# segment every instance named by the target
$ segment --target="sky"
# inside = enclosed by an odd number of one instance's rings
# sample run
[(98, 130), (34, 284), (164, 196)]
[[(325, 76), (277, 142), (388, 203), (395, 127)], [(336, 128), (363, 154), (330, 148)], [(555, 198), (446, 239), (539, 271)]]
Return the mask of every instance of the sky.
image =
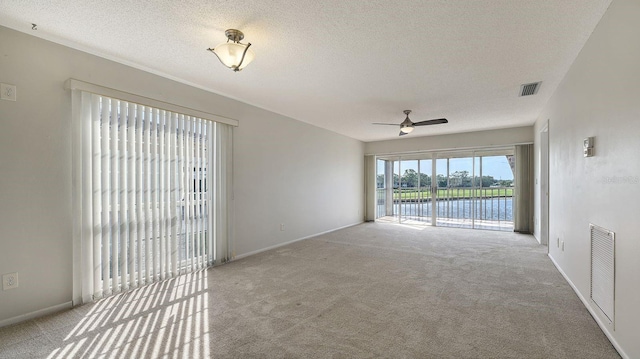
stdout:
[[(513, 173), (507, 160), (506, 156), (488, 156), (482, 158), (482, 176), (492, 176), (498, 180), (513, 180)], [(473, 172), (473, 157), (465, 158), (453, 158), (449, 159), (449, 169), (450, 173), (467, 170), (471, 176)], [(418, 171), (418, 160), (410, 160), (408, 161), (401, 161), (401, 170), (403, 174), (407, 169), (411, 169)], [(447, 167), (447, 159), (438, 159), (436, 163), (436, 168), (437, 174), (446, 175)], [(420, 160), (420, 172), (431, 175), (431, 160)], [(476, 158), (476, 175), (479, 175), (479, 167), (480, 157)], [(398, 162), (396, 161), (394, 165), (394, 172), (398, 173)], [(384, 174), (384, 169), (378, 168), (378, 174)]]

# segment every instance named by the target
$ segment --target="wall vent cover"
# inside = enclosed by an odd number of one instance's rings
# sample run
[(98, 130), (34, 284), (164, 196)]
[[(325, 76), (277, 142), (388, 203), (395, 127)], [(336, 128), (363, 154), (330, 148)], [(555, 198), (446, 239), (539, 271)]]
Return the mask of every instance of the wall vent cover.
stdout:
[(608, 230), (590, 223), (591, 251), (591, 299), (607, 318), (612, 325), (614, 323), (615, 287), (615, 236), (614, 232)]
[(528, 96), (537, 94), (541, 84), (541, 82), (534, 82), (536, 83), (522, 84), (520, 88), (520, 96)]

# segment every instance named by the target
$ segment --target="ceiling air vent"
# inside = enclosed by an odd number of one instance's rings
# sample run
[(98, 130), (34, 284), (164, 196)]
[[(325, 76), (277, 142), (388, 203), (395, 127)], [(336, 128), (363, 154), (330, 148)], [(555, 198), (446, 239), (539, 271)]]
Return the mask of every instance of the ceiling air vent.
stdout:
[(520, 88), (520, 96), (527, 96), (534, 95), (537, 93), (540, 86), (541, 82), (534, 82), (536, 83), (523, 84)]

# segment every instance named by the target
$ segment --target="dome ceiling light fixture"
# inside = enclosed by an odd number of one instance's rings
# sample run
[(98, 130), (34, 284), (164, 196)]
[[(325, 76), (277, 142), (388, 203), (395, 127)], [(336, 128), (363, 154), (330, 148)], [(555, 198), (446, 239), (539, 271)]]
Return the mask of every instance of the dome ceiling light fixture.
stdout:
[(229, 29), (224, 32), (228, 39), (227, 42), (219, 45), (214, 48), (208, 48), (207, 50), (215, 54), (222, 63), (222, 64), (236, 72), (241, 70), (254, 60), (255, 56), (254, 52), (250, 49), (251, 43), (243, 44), (239, 42), (244, 38), (244, 34), (239, 30), (233, 29)]

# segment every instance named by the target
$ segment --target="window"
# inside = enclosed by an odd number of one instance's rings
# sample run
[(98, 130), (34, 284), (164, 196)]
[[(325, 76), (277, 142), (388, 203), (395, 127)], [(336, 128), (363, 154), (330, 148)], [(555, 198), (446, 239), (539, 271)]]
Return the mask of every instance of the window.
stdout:
[(74, 213), (78, 215), (74, 229), (74, 245), (78, 253), (74, 272), (79, 279), (74, 286), (74, 300), (88, 301), (222, 262), (230, 259), (229, 208), (227, 196), (230, 179), (231, 126), (172, 110), (98, 94), (77, 88), (73, 94), (74, 128), (77, 132), (74, 147)]

